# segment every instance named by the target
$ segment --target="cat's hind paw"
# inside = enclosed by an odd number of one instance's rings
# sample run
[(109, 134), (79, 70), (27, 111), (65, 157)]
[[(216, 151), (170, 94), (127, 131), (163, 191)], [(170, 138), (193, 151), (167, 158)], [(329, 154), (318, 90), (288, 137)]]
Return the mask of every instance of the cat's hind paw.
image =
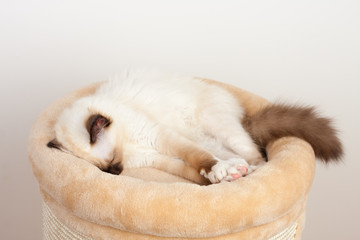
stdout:
[(217, 183), (225, 181), (232, 181), (240, 178), (248, 174), (249, 170), (249, 166), (245, 160), (241, 159), (230, 159), (226, 161), (220, 160), (212, 167), (210, 172), (206, 173), (205, 169), (201, 171), (200, 174), (209, 179), (211, 183)]

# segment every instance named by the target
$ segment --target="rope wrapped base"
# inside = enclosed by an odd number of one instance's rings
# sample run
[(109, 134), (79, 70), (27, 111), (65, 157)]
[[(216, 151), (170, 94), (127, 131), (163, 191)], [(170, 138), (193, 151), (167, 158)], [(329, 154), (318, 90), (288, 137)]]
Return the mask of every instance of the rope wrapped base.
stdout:
[(297, 226), (297, 222), (296, 222), (289, 227), (283, 230), (283, 231), (276, 235), (270, 238), (269, 240), (294, 240), (296, 235)]
[(86, 236), (79, 232), (72, 230), (69, 228), (59, 220), (58, 219), (52, 212), (48, 206), (43, 201), (43, 208), (42, 206), (43, 216), (43, 239), (46, 240), (91, 240), (93, 239)]
[[(96, 240), (89, 237), (77, 231), (73, 230), (61, 222), (52, 212), (45, 202), (43, 202), (43, 240)], [(279, 233), (267, 240), (295, 240), (295, 238), (298, 226), (298, 221), (297, 221)]]

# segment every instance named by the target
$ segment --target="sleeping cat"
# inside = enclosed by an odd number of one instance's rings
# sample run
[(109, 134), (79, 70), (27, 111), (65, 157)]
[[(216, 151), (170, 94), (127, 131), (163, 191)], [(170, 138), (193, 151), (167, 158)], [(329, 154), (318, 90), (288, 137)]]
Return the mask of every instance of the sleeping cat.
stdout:
[(312, 108), (277, 105), (270, 105), (252, 116), (247, 116), (238, 99), (227, 88), (202, 79), (179, 76), (151, 71), (126, 71), (119, 77), (104, 83), (94, 94), (79, 99), (61, 113), (55, 125), (55, 139), (48, 143), (48, 147), (55, 148), (72, 154), (88, 161), (104, 171), (114, 174), (120, 174), (123, 169), (150, 166), (199, 182), (200, 174), (212, 183), (235, 180), (249, 174), (265, 162), (262, 151), (270, 141), (285, 136), (297, 136), (309, 142), (314, 149), (316, 156), (326, 162), (340, 159), (342, 152), (342, 146), (329, 119), (318, 117)]

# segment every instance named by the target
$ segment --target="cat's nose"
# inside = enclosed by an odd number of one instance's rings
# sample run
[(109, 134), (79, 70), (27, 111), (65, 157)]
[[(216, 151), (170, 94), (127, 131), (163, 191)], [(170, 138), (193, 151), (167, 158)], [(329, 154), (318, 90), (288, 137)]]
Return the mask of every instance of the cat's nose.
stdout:
[(103, 170), (104, 171), (111, 174), (118, 175), (122, 172), (123, 168), (122, 164), (120, 163), (114, 163), (110, 165), (109, 166), (108, 168)]

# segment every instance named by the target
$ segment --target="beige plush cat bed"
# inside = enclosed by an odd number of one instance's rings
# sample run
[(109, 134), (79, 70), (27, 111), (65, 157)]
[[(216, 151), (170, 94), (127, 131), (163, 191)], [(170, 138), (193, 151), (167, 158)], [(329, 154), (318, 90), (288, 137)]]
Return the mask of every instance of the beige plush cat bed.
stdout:
[[(59, 113), (77, 98), (93, 92), (100, 84), (96, 84), (74, 92), (55, 102), (38, 118), (31, 131), (29, 145), (29, 157), (33, 167), (34, 174), (38, 180), (43, 200), (44, 239), (244, 239), (249, 240), (264, 239), (268, 240), (281, 239), (300, 239), (304, 224), (306, 200), (314, 176), (315, 164), (314, 152), (309, 144), (297, 138), (282, 138), (268, 145), (267, 149), (269, 162), (264, 166), (248, 176), (233, 182), (202, 186), (158, 170), (147, 168), (126, 170), (119, 176), (103, 172), (88, 162), (55, 149), (50, 149), (45, 145), (54, 138), (52, 127)], [(267, 104), (267, 101), (250, 93), (228, 86), (241, 100), (248, 114), (252, 114)]]

